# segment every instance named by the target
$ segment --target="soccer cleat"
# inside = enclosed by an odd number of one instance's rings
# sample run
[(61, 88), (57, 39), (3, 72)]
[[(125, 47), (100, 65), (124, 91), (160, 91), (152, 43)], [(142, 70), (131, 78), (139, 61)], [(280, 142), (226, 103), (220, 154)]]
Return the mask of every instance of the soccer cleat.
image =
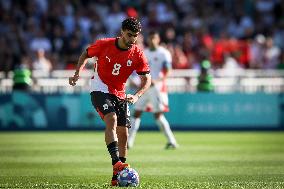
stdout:
[(111, 186), (118, 186), (118, 178), (117, 180), (118, 175), (113, 175), (112, 178), (111, 182)]
[(167, 143), (165, 147), (165, 149), (174, 149), (178, 148), (178, 144), (168, 143)]
[(125, 167), (130, 167), (129, 164), (123, 163), (120, 161), (119, 161), (114, 165), (113, 166), (113, 172), (115, 175), (119, 173), (118, 172), (122, 171)]
[(114, 165), (113, 166), (113, 174), (111, 182), (112, 187), (113, 186), (117, 186), (118, 184), (118, 179), (117, 181), (118, 173), (124, 169), (124, 168), (128, 167), (128, 168), (130, 167), (129, 164), (123, 163), (120, 161), (119, 161)]

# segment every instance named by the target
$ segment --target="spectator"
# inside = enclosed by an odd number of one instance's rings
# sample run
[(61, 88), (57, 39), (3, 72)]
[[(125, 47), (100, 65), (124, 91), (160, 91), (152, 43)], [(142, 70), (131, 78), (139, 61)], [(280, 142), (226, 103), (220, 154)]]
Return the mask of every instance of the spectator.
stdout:
[(58, 54), (62, 53), (63, 52), (63, 48), (65, 40), (65, 31), (62, 25), (61, 24), (57, 24), (52, 28), (51, 33), (50, 39), (52, 46), (52, 52)]
[(252, 36), (252, 35), (254, 31), (254, 24), (250, 16), (244, 14), (244, 12), (241, 8), (241, 10), (238, 10), (237, 14), (234, 19), (231, 19), (228, 28), (228, 32), (230, 35), (230, 36), (238, 38), (246, 38)]
[(126, 18), (126, 14), (125, 13), (121, 11), (121, 7), (118, 1), (113, 1), (112, 4), (111, 9), (108, 15), (105, 19), (105, 25), (108, 29), (108, 35), (110, 36), (117, 35), (119, 31), (120, 33), (121, 22)]
[(222, 68), (225, 70), (227, 75), (232, 76), (230, 77), (236, 76), (240, 73), (237, 73), (243, 69), (237, 60), (239, 55), (238, 54), (237, 52), (230, 52), (232, 53), (227, 53), (225, 56), (225, 60), (224, 64)]
[(7, 76), (8, 74), (8, 72), (13, 69), (13, 62), (11, 54), (12, 53), (9, 49), (7, 44), (8, 44), (7, 40), (4, 36), (0, 36), (0, 47), (1, 45), (0, 52), (0, 60), (3, 61), (5, 60), (5, 62), (1, 62), (0, 67), (0, 71), (4, 71)]
[(46, 72), (50, 72), (52, 69), (52, 65), (49, 59), (45, 56), (45, 52), (44, 49), (39, 49), (36, 54), (37, 55), (35, 60), (32, 64), (32, 69), (35, 70)]
[(186, 69), (190, 68), (190, 66), (188, 62), (188, 60), (180, 45), (173, 45), (169, 44), (167, 47), (168, 49), (171, 53), (173, 58), (171, 59), (173, 59), (172, 64), (174, 65), (172, 65), (174, 69)]
[[(143, 35), (153, 29), (158, 29), (164, 34), (162, 41), (172, 48), (172, 52), (177, 51), (181, 54), (185, 54), (187, 61), (181, 68), (191, 68), (206, 56), (211, 57), (212, 68), (221, 68), (224, 63), (225, 54), (238, 51), (239, 55), (235, 60), (245, 68), (256, 68), (260, 69), (275, 68), (278, 63), (276, 50), (284, 50), (283, 33), (284, 2), (279, 0), (231, 1), (198, 1), (178, 0), (174, 1), (146, 0), (132, 1), (128, 0), (111, 2), (103, 0), (89, 1), (79, 1), (67, 0), (61, 1), (49, 0), (34, 0), (32, 1), (0, 1), (0, 34), (4, 39), (0, 39), (1, 44), (6, 40), (6, 44), (1, 46), (0, 54), (1, 60), (5, 60), (5, 65), (0, 63), (0, 71), (11, 71), (24, 54), (31, 56), (41, 47), (52, 57), (55, 57), (54, 68), (72, 68), (73, 56), (89, 43), (101, 38), (118, 33), (120, 27), (119, 23), (128, 15), (133, 15), (140, 18), (144, 27)], [(264, 46), (265, 36), (272, 36), (274, 45), (272, 47)], [(265, 49), (266, 57), (262, 56)], [(232, 50), (232, 38), (234, 50)], [(5, 48), (11, 50), (9, 53)], [(72, 44), (72, 48), (67, 46)], [(179, 51), (181, 46), (183, 51)], [(257, 33), (256, 40), (254, 38)]]
[(261, 68), (264, 60), (264, 50), (265, 52), (264, 46), (266, 39), (263, 34), (258, 34), (252, 42), (249, 49), (250, 53), (250, 68), (256, 69), (257, 68)]
[(51, 42), (50, 41), (45, 35), (44, 31), (41, 29), (39, 29), (36, 34), (36, 36), (31, 40), (30, 49), (35, 52), (36, 52), (40, 49), (43, 49), (45, 51), (50, 52), (52, 48)]
[(66, 65), (65, 69), (74, 69), (77, 63), (77, 60), (80, 55), (80, 53), (82, 49), (80, 38), (78, 37), (72, 36), (74, 37), (71, 37), (70, 41), (69, 41), (65, 44), (64, 51), (64, 61)]
[(265, 48), (264, 57), (264, 61), (263, 68), (266, 69), (276, 69), (278, 64), (279, 64), (280, 52), (281, 54), (280, 48), (274, 45), (274, 42), (272, 38), (270, 37), (268, 37), (266, 41)]

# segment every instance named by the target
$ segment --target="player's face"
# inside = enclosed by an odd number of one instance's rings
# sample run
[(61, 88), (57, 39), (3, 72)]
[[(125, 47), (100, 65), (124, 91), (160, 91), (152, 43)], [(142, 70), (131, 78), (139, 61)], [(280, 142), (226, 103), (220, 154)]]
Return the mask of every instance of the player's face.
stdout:
[(151, 48), (155, 48), (158, 47), (158, 46), (160, 42), (160, 38), (158, 34), (152, 34), (154, 35), (150, 35), (148, 38), (148, 43)]
[(122, 32), (122, 40), (124, 44), (127, 48), (129, 48), (136, 43), (138, 36), (139, 32), (136, 33), (129, 30), (125, 30), (123, 31)]

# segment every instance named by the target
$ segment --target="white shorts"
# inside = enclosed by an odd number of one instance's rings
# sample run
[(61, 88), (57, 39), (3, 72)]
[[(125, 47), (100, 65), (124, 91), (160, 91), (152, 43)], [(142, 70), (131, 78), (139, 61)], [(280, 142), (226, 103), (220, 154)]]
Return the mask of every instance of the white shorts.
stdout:
[(141, 111), (154, 112), (154, 113), (161, 112), (167, 112), (169, 111), (168, 102), (168, 96), (167, 92), (163, 92), (159, 90), (154, 86), (151, 86), (140, 98), (135, 104), (134, 107), (135, 110)]

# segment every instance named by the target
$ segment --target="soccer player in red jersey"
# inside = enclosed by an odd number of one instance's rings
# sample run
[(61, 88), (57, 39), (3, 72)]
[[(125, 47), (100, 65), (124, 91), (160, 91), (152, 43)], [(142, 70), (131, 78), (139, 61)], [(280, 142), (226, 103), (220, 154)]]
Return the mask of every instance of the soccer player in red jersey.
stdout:
[[(143, 52), (135, 43), (137, 39), (138, 35), (141, 31), (141, 23), (136, 19), (131, 17), (126, 19), (122, 22), (121, 35), (116, 38), (110, 38), (98, 40), (87, 48), (80, 56), (74, 76), (69, 78), (69, 84), (74, 86), (79, 78), (80, 73), (84, 66), (85, 59), (93, 57), (97, 57), (97, 61), (94, 67), (94, 75), (91, 80), (90, 93), (91, 91), (91, 100), (93, 105), (106, 124), (105, 133), (105, 141), (110, 155), (112, 159), (113, 171), (113, 175), (111, 183), (113, 186), (117, 186), (117, 173), (125, 167), (130, 165), (125, 164), (127, 153), (128, 128), (130, 128), (130, 113), (128, 103), (134, 104), (139, 98), (149, 87), (151, 83), (151, 79), (150, 72), (146, 57)], [(135, 70), (140, 77), (141, 81), (140, 87), (134, 95), (131, 94), (125, 95), (125, 85), (128, 78), (132, 73)]]

